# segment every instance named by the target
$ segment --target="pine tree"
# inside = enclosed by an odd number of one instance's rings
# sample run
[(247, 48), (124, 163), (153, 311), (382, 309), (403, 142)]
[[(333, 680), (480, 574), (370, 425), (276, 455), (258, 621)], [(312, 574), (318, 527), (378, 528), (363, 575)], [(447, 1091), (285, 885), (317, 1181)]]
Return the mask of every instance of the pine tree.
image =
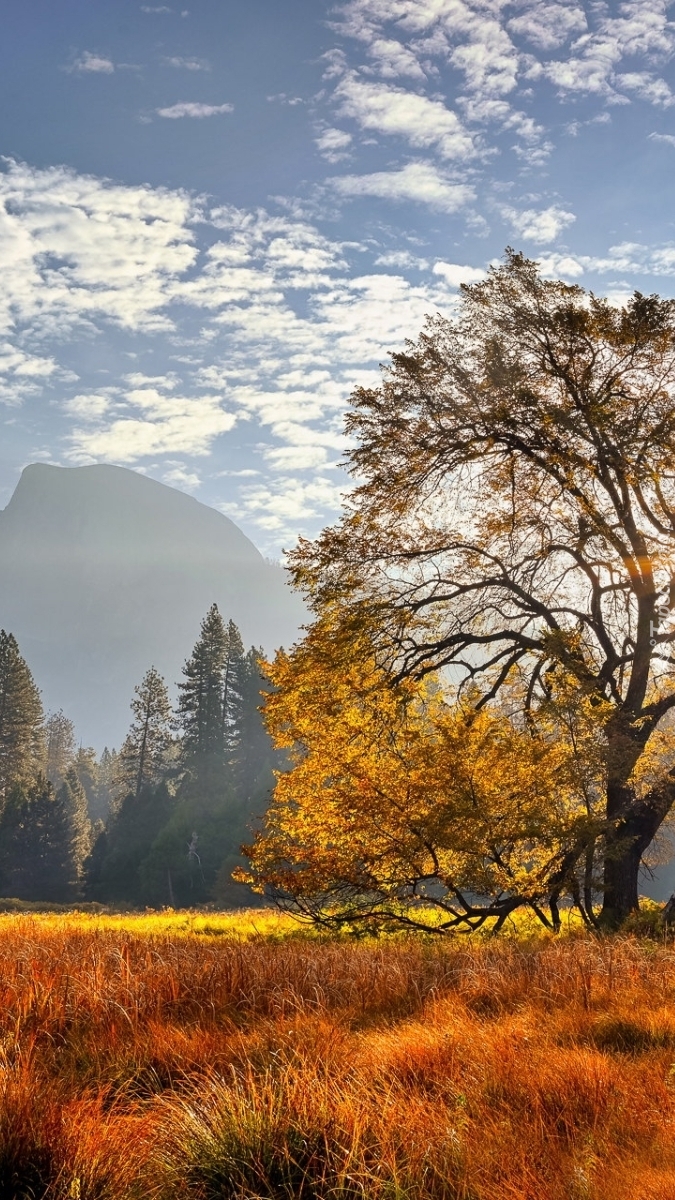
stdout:
[(126, 792), (138, 796), (144, 788), (154, 786), (160, 782), (167, 762), (167, 756), (171, 746), (171, 709), (165, 681), (155, 668), (151, 667), (146, 673), (140, 685), (135, 688), (135, 694), (130, 706), (134, 715), (134, 720), (120, 753), (120, 767), (119, 776)]
[(105, 747), (100, 757), (97, 768), (97, 788), (92, 819), (106, 821), (120, 799), (119, 792), (119, 756), (117, 751), (113, 749), (112, 751)]
[(86, 799), (86, 811), (90, 821), (98, 820), (99, 814), (97, 808), (98, 780), (98, 765), (96, 753), (93, 747), (86, 747), (80, 746), (71, 764), (79, 783), (83, 789)]
[(44, 751), (43, 728), (43, 715), (39, 692), (13, 635), (0, 630), (0, 808), (5, 803), (11, 789), (15, 784), (28, 783), (35, 779), (42, 763)]
[[(123, 902), (140, 905), (155, 897), (146, 895), (139, 877), (139, 867), (149, 854), (155, 840), (170, 820), (175, 802), (163, 781), (155, 788), (145, 786), (138, 795), (129, 792), (113, 813), (105, 829), (100, 828), (86, 866), (87, 878), (86, 893), (89, 898), (106, 903), (118, 903)], [(159, 896), (159, 903), (164, 904), (171, 902), (165, 889)]]
[(240, 636), (233, 622), (226, 627), (215, 603), (202, 622), (199, 638), (184, 668), (184, 681), (180, 684), (179, 721), (182, 732), (180, 751), (181, 777), (171, 818), (155, 839), (139, 870), (145, 902), (193, 905), (206, 901), (218, 867), (231, 842), (238, 803), (232, 785), (231, 752), (239, 722), (243, 653)]
[(261, 711), (266, 681), (261, 669), (264, 653), (261, 648), (252, 647), (245, 656), (242, 665), (241, 700), (236, 742), (233, 748), (233, 763), (236, 785), (244, 801), (248, 801), (255, 792), (259, 790), (262, 780), (270, 787), (273, 781), (272, 770), (277, 763), (272, 741), (265, 728)]
[[(60, 858), (65, 865), (66, 876), (63, 881), (64, 889), (73, 899), (80, 893), (83, 877), (85, 860), (91, 849), (92, 833), (85, 788), (78, 775), (77, 767), (74, 763), (68, 770), (63, 783), (56, 794), (57, 803), (61, 809), (59, 816), (60, 846)], [(58, 839), (54, 838), (55, 848)]]
[(66, 771), (75, 757), (75, 738), (73, 722), (63, 714), (63, 710), (49, 714), (45, 722), (46, 764), (46, 777), (56, 790), (64, 780)]
[(236, 882), (232, 877), (233, 870), (244, 867), (245, 861), (240, 852), (241, 844), (250, 841), (255, 830), (259, 827), (270, 800), (274, 783), (273, 767), (283, 767), (283, 758), (274, 748), (271, 738), (264, 726), (261, 709), (266, 681), (261, 668), (265, 653), (259, 648), (252, 647), (246, 654), (242, 653), (237, 664), (237, 701), (230, 729), (230, 761), (233, 784), (237, 801), (230, 820), (227, 845), (211, 890), (211, 897), (226, 907), (250, 906), (262, 901), (246, 884)]
[(184, 682), (180, 683), (179, 719), (182, 730), (181, 758), (183, 766), (198, 788), (210, 790), (222, 780), (226, 762), (227, 722), (224, 710), (225, 669), (228, 655), (228, 635), (217, 607), (214, 603), (202, 622), (199, 638), (190, 657), (183, 668)]
[(226, 763), (232, 768), (236, 757), (240, 740), (247, 672), (245, 655), (240, 632), (234, 621), (229, 620), (226, 633), (226, 656), (223, 674), (223, 698), (222, 707), (223, 729), (223, 746)]
[(61, 903), (78, 899), (81, 891), (84, 860), (90, 849), (90, 828), (86, 813), (86, 801), (84, 792), (72, 767), (57, 792), (44, 777), (39, 777), (33, 785), (16, 784), (10, 792), (0, 822), (0, 889), (5, 895), (22, 899)]

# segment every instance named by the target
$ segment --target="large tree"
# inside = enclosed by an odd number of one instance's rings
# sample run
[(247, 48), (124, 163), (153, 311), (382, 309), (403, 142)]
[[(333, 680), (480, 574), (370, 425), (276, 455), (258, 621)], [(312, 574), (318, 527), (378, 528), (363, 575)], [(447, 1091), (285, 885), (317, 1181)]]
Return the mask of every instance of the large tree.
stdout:
[(417, 341), (394, 356), (379, 388), (356, 391), (347, 425), (354, 446), (348, 457), (358, 482), (341, 523), (295, 553), (294, 573), (318, 615), (334, 609), (343, 623), (373, 627), (379, 660), (397, 680), (441, 671), (459, 687), (468, 680), (480, 688), (479, 708), (519, 683), (525, 712), (550, 701), (560, 675), (597, 709), (604, 745), (602, 818), (571, 851), (563, 869), (569, 874), (598, 854), (602, 857), (603, 922), (613, 926), (637, 907), (640, 861), (675, 801), (675, 773), (669, 760), (645, 787), (641, 765), (675, 699), (672, 615), (675, 604), (675, 301), (637, 294), (621, 308), (574, 286), (541, 278), (537, 264), (509, 250), (504, 263), (481, 283), (463, 288), (457, 318), (434, 317)]
[(86, 796), (72, 766), (57, 792), (43, 776), (30, 786), (16, 785), (12, 790), (0, 820), (0, 886), (4, 895), (31, 900), (55, 902), (71, 902), (80, 898), (85, 858), (89, 852), (91, 830), (86, 811)]
[(47, 779), (54, 789), (58, 789), (61, 785), (68, 769), (76, 756), (74, 723), (60, 710), (56, 711), (49, 713), (45, 722), (46, 775)]
[(222, 776), (226, 759), (227, 723), (224, 708), (224, 693), (226, 686), (226, 667), (228, 663), (228, 633), (216, 604), (213, 604), (201, 623), (200, 634), (190, 657), (183, 668), (184, 681), (179, 684), (179, 719), (182, 732), (181, 750), (182, 764), (199, 788), (208, 788)]
[[(271, 887), (275, 897), (324, 926), (360, 923), (373, 927), (399, 925), (439, 932), (458, 927), (477, 928), (487, 921), (498, 929), (515, 909), (526, 906), (551, 928), (560, 926), (558, 876), (569, 847), (584, 835), (589, 823), (583, 785), (571, 739), (564, 734), (558, 710), (538, 712), (536, 728), (511, 721), (507, 708), (494, 705), (475, 712), (469, 696), (459, 705), (451, 704), (435, 681), (406, 679), (394, 684), (376, 664), (367, 632), (342, 638), (327, 619), (316, 622), (289, 656), (281, 651), (266, 672), (276, 689), (267, 696), (266, 719), (279, 747), (286, 748), (291, 769), (281, 772), (262, 828), (248, 851), (251, 870), (234, 872), (237, 879), (250, 882), (259, 892)], [(584, 713), (574, 713), (577, 741), (584, 736)]]
[(171, 708), (165, 681), (156, 668), (151, 667), (145, 674), (141, 683), (135, 687), (131, 707), (134, 718), (128, 734), (121, 748), (119, 762), (120, 780), (126, 792), (138, 796), (144, 788), (156, 786), (162, 779), (167, 763), (167, 758), (171, 745)]
[(5, 802), (14, 784), (33, 782), (41, 767), (44, 753), (43, 714), (39, 692), (13, 635), (0, 629), (0, 809)]

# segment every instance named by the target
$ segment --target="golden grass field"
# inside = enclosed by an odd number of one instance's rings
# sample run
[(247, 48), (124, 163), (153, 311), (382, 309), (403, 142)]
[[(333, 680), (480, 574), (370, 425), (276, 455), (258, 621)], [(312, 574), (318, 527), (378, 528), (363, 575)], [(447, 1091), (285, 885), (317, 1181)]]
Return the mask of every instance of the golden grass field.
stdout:
[(325, 1200), (675, 1200), (675, 951), (668, 945), (620, 937), (603, 940), (575, 935), (559, 938), (481, 940), (402, 938), (355, 942), (292, 936), (293, 923), (270, 910), (242, 914), (82, 915), (0, 915), (0, 1196), (70, 1200), (211, 1200), (215, 1197)]

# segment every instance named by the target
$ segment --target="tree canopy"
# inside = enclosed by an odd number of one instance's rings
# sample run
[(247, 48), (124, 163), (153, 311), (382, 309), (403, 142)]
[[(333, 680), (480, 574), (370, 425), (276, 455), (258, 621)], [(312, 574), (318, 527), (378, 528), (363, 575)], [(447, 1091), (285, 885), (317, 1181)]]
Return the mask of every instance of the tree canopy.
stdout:
[[(565, 887), (569, 849), (585, 837), (594, 818), (585, 802), (584, 788), (593, 757), (584, 745), (583, 771), (573, 740), (565, 729), (563, 706), (542, 708), (535, 726), (514, 723), (508, 706), (475, 708), (470, 695), (456, 705), (429, 678), (392, 681), (377, 663), (367, 633), (344, 638), (327, 617), (317, 622), (290, 655), (280, 653), (266, 671), (275, 689), (267, 698), (267, 723), (278, 745), (289, 754), (291, 770), (280, 771), (264, 830), (249, 851), (252, 869), (238, 874), (259, 888), (267, 887), (320, 924), (403, 925), (439, 932), (459, 926), (477, 928), (490, 918), (498, 928), (517, 907), (526, 905), (553, 929), (559, 926), (558, 900)], [(572, 722), (578, 745), (590, 730), (584, 712), (576, 711)]]
[(44, 754), (43, 713), (39, 692), (13, 635), (0, 629), (0, 810), (7, 799), (14, 785), (31, 782), (42, 764)]
[(516, 684), (524, 717), (550, 702), (556, 679), (564, 678), (595, 710), (603, 745), (599, 814), (568, 866), (569, 882), (582, 861), (601, 856), (604, 922), (614, 925), (637, 906), (639, 863), (675, 800), (675, 779), (667, 753), (647, 789), (638, 780), (641, 762), (675, 700), (672, 615), (675, 591), (675, 302), (637, 293), (621, 308), (571, 285), (542, 278), (535, 263), (509, 250), (503, 263), (478, 284), (463, 287), (456, 318), (432, 317), (418, 340), (393, 356), (379, 388), (356, 390), (346, 424), (353, 446), (347, 458), (356, 481), (341, 522), (312, 543), (301, 543), (292, 560), (293, 575), (320, 620), (329, 610), (344, 628), (370, 629), (377, 662), (392, 682), (442, 676), (461, 694), (470, 688), (473, 708), (489, 707)]

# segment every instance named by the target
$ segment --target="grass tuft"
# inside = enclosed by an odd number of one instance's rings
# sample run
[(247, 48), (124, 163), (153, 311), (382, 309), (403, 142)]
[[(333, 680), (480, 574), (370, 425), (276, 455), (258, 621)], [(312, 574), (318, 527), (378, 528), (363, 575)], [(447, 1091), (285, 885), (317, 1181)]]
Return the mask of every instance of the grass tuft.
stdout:
[(6, 914), (0, 917), (0, 1195), (27, 1200), (452, 1200), (673, 1200), (675, 1190), (675, 953), (669, 944), (621, 936), (431, 942), (420, 938), (379, 939), (375, 942), (286, 937), (270, 918), (267, 936), (250, 925), (262, 914), (245, 914), (239, 930), (236, 914), (150, 914), (127, 918), (105, 914)]

